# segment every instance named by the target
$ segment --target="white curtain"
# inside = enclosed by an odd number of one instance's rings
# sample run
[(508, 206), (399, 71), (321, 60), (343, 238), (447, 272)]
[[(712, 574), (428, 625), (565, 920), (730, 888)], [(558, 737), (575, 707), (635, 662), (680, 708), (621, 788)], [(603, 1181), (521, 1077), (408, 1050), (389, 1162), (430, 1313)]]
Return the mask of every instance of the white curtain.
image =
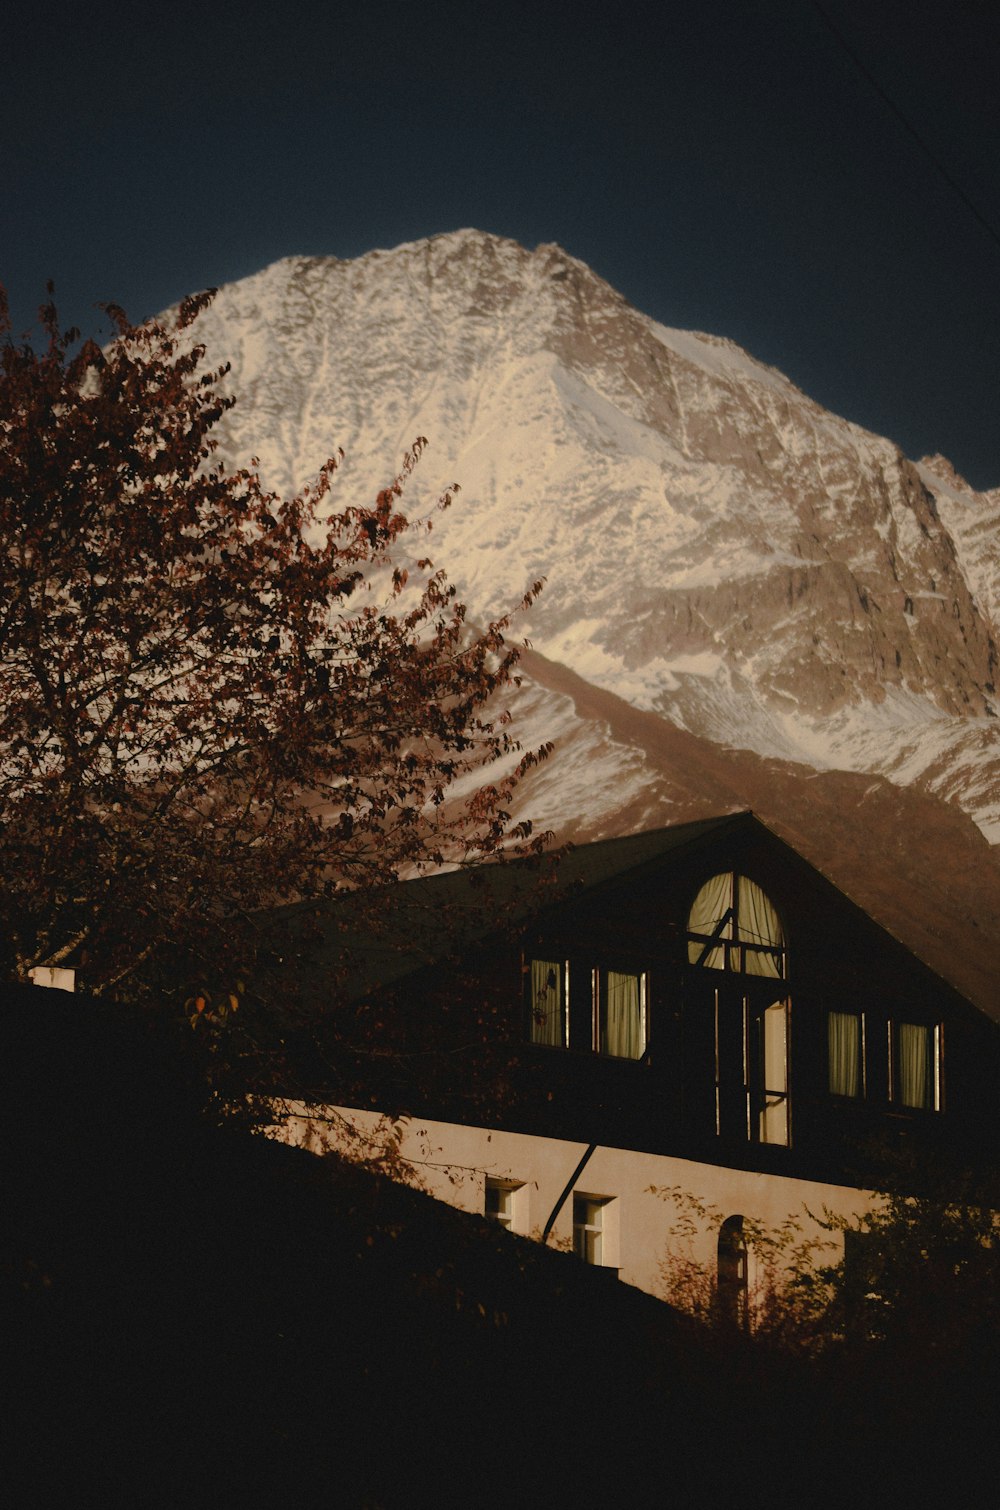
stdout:
[(741, 941), (772, 946), (773, 951), (744, 950), (744, 970), (747, 974), (779, 979), (784, 975), (783, 932), (776, 911), (767, 896), (755, 882), (742, 875), (738, 879), (738, 896), (737, 913), (739, 925), (738, 936)]
[(899, 1098), (903, 1105), (916, 1108), (933, 1109), (932, 1056), (932, 1030), (925, 1026), (899, 1022), (897, 1027), (898, 1043), (898, 1058)]
[(855, 1013), (829, 1012), (828, 1021), (829, 1089), (830, 1093), (857, 1098), (862, 1092), (861, 1073), (861, 1018)]
[(531, 1005), (531, 1040), (536, 1043), (557, 1046), (565, 1046), (565, 1025), (563, 977), (563, 965), (558, 962), (532, 959), (530, 973)]
[(605, 993), (605, 1014), (603, 1051), (611, 1055), (630, 1058), (640, 1058), (644, 1050), (644, 993), (642, 976), (607, 970), (604, 981)]
[[(689, 915), (688, 931), (706, 940), (713, 937), (766, 947), (731, 951), (729, 967), (757, 977), (783, 978), (785, 973), (783, 931), (775, 908), (761, 888), (747, 877), (724, 873), (713, 877), (700, 888)], [(689, 940), (688, 949), (689, 963), (720, 969), (727, 969), (727, 950), (721, 943), (709, 949), (702, 960), (705, 944)], [(734, 909), (739, 926), (734, 933), (732, 916), (727, 917)]]
[[(688, 931), (706, 939), (712, 937), (721, 920), (733, 906), (733, 873), (722, 873), (713, 877), (702, 886), (695, 899), (689, 916)], [(712, 947), (702, 961), (704, 944), (692, 941), (688, 941), (689, 963), (696, 964), (700, 961), (709, 968), (725, 969), (725, 950), (721, 947)], [(723, 925), (718, 936), (725, 939), (732, 938), (732, 921), (730, 917)]]

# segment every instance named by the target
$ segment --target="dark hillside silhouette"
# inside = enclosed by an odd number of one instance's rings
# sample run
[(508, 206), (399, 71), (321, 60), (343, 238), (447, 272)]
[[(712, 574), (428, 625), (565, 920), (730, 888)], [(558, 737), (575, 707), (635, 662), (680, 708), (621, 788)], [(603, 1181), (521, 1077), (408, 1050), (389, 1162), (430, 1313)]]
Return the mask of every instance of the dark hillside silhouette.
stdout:
[(11, 987), (2, 1000), (3, 1272), (15, 1409), (7, 1419), (11, 1504), (394, 1507), (564, 1504), (582, 1494), (629, 1506), (715, 1502), (735, 1480), (756, 1485), (767, 1504), (820, 1503), (851, 1491), (851, 1504), (889, 1503), (917, 1492), (930, 1453), (966, 1489), (989, 1470), (995, 1394), (949, 1380), (883, 1381), (832, 1376), (707, 1337), (664, 1305), (574, 1261), (356, 1169), (214, 1125), (201, 1114), (199, 1082), (184, 1045), (150, 1020), (56, 991)]

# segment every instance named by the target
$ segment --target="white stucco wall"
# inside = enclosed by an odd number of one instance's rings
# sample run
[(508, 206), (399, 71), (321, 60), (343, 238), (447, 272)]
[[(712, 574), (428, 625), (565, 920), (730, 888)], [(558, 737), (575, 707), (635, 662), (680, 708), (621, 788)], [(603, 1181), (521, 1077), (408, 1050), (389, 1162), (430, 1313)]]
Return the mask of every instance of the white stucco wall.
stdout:
[[(681, 1159), (599, 1145), (573, 1183), (574, 1192), (604, 1199), (604, 1265), (618, 1268), (620, 1279), (660, 1297), (666, 1295), (662, 1264), (669, 1253), (706, 1265), (714, 1274), (720, 1221), (736, 1214), (772, 1232), (791, 1220), (799, 1225), (801, 1239), (824, 1242), (818, 1262), (833, 1262), (843, 1254), (842, 1235), (825, 1231), (821, 1223), (825, 1211), (847, 1219), (871, 1208), (872, 1196), (858, 1189), (732, 1169)], [(410, 1181), (460, 1210), (483, 1213), (487, 1177), (517, 1185), (513, 1230), (539, 1239), (555, 1205), (587, 1148), (584, 1144), (458, 1124), (406, 1119), (396, 1124), (401, 1161), (410, 1168)], [(387, 1125), (374, 1113), (348, 1108), (320, 1109), (295, 1106), (276, 1135), (317, 1152), (350, 1145), (353, 1132), (377, 1142)], [(573, 1242), (572, 1191), (559, 1210), (548, 1240), (551, 1245), (571, 1250)], [(666, 1193), (680, 1192), (680, 1204)], [(751, 1248), (751, 1286), (754, 1278)]]

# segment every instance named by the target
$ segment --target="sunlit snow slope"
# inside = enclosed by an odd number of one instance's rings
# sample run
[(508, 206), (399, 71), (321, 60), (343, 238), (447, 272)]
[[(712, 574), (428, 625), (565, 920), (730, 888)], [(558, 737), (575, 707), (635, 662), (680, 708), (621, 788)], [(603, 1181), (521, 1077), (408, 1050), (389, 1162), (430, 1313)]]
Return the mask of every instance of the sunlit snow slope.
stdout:
[[(236, 462), (257, 454), (267, 483), (282, 491), (299, 488), (338, 445), (348, 456), (337, 484), (344, 501), (367, 498), (397, 471), (405, 447), (420, 433), (431, 443), (407, 498), (415, 510), (455, 480), (463, 492), (434, 528), (433, 551), (479, 618), (505, 610), (539, 574), (549, 582), (524, 630), (545, 657), (678, 729), (723, 746), (820, 770), (868, 772), (949, 798), (969, 812), (991, 840), (1000, 840), (1000, 744), (996, 714), (994, 625), (1000, 615), (1000, 493), (975, 495), (939, 457), (914, 465), (891, 444), (821, 409), (781, 375), (723, 339), (659, 327), (556, 245), (535, 248), (464, 230), (355, 260), (290, 258), (223, 290), (196, 330), (213, 361), (230, 360), (238, 406), (226, 420), (225, 453)], [(645, 756), (634, 750), (583, 757), (577, 764), (599, 826), (601, 795), (634, 787), (641, 814)]]

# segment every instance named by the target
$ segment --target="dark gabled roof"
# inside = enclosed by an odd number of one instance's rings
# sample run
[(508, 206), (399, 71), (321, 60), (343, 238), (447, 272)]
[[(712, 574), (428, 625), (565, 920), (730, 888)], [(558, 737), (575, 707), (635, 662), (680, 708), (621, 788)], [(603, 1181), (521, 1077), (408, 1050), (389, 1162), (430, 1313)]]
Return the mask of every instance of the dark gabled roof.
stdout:
[(559, 882), (562, 889), (594, 886), (628, 872), (639, 871), (658, 862), (666, 855), (697, 844), (707, 836), (754, 825), (764, 827), (748, 810), (734, 814), (679, 824), (626, 836), (597, 841), (574, 848), (565, 853), (559, 863)]
[[(317, 979), (319, 993), (328, 994), (335, 979), (342, 994), (353, 1000), (379, 988), (391, 986), (425, 967), (457, 959), (476, 944), (546, 914), (572, 896), (601, 889), (627, 873), (634, 882), (658, 871), (664, 859), (726, 836), (761, 834), (880, 930), (896, 946), (914, 953), (748, 809), (735, 813), (597, 841), (535, 857), (495, 861), (405, 881), (380, 891), (328, 901), (305, 902), (280, 910), (292, 951)], [(996, 1014), (979, 1003), (978, 1010), (997, 1021)]]
[(707, 837), (750, 826), (765, 828), (749, 811), (595, 842), (537, 857), (497, 861), (409, 880), (365, 896), (295, 904), (281, 911), (280, 920), (291, 933), (294, 952), (304, 955), (309, 969), (324, 977), (336, 976), (349, 999), (374, 989), (389, 986), (429, 965), (451, 959), (506, 927), (519, 926), (580, 891), (589, 891), (624, 874), (655, 868), (665, 856), (697, 845)]

